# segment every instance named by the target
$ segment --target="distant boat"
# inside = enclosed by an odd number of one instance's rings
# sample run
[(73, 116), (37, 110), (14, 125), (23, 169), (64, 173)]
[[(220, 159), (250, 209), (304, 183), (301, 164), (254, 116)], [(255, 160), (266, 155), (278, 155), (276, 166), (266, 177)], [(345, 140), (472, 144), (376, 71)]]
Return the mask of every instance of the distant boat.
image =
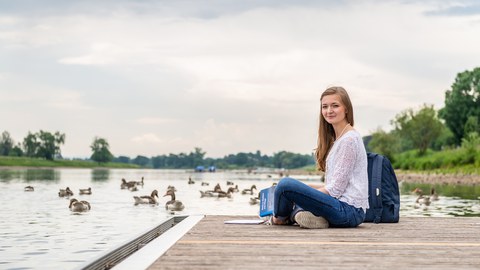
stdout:
[(204, 172), (205, 171), (205, 167), (203, 166), (198, 166), (195, 168), (195, 172)]
[(208, 171), (211, 172), (215, 172), (216, 171), (216, 167), (214, 166), (209, 166)]

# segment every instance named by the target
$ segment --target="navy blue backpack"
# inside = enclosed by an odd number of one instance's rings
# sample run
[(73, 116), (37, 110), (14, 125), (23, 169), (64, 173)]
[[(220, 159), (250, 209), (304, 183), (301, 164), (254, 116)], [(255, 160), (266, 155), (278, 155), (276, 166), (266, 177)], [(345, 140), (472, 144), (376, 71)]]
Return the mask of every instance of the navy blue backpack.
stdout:
[(367, 153), (368, 165), (369, 195), (369, 208), (366, 212), (366, 216), (364, 222), (385, 223), (395, 223), (399, 221), (400, 201), (400, 197), (398, 183), (395, 173), (391, 164), (387, 157), (374, 153)]

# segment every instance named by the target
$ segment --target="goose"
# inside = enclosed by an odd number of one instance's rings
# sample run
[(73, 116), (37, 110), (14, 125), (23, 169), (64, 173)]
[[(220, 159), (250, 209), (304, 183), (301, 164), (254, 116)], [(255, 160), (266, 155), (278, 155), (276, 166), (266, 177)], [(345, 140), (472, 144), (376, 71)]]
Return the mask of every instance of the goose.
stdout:
[(232, 197), (232, 193), (234, 192), (234, 188), (232, 187), (231, 187), (226, 191), (228, 192), (222, 191), (218, 192), (217, 197), (221, 198), (225, 197), (230, 198)]
[(71, 191), (69, 187), (66, 187), (66, 189), (60, 189), (58, 193), (58, 196), (61, 197), (65, 197), (72, 196), (74, 195), (72, 191)]
[(430, 197), (426, 196), (425, 197), (422, 193), (416, 200), (416, 204), (428, 206), (430, 205), (431, 201), (430, 202)]
[(144, 178), (142, 175), (141, 181), (134, 182), (137, 184), (135, 185), (139, 185), (143, 187), (144, 185)]
[(86, 189), (79, 189), (79, 194), (82, 195), (90, 195), (92, 194), (91, 187), (90, 187)]
[(431, 201), (435, 201), (439, 200), (439, 197), (434, 187), (432, 187), (431, 190), (430, 199)]
[(153, 190), (150, 196), (133, 196), (133, 197), (135, 201), (135, 205), (142, 204), (157, 204), (158, 202), (158, 192), (157, 190)]
[(423, 190), (417, 187), (418, 188), (413, 189), (411, 192), (412, 194), (417, 195), (421, 195), (423, 194)]
[(170, 184), (167, 188), (167, 192), (169, 190), (173, 190), (175, 192), (178, 190), (173, 186), (171, 185)]
[(23, 191), (30, 192), (34, 191), (34, 187), (32, 186), (27, 186), (23, 189), (25, 190)]
[(213, 192), (218, 192), (222, 191), (221, 187), (219, 183), (217, 183), (213, 190)]
[(90, 203), (86, 201), (78, 201), (77, 199), (73, 198), (70, 201), (69, 207), (72, 212), (82, 212), (89, 211), (91, 208)]
[(162, 197), (169, 196), (171, 196), (171, 200), (167, 201), (165, 205), (166, 210), (175, 211), (181, 211), (183, 210), (185, 206), (184, 205), (181, 201), (177, 200), (176, 199), (175, 192), (172, 190), (167, 190), (166, 194)]
[(251, 205), (255, 205), (259, 203), (260, 201), (259, 195), (255, 197), (251, 197), (249, 202)]
[(202, 191), (200, 189), (201, 198), (206, 197), (214, 197), (215, 195), (212, 190)]
[(189, 184), (195, 184), (195, 181), (190, 178), (192, 177), (189, 177), (188, 185)]
[(256, 185), (252, 185), (250, 189), (246, 189), (242, 190), (242, 194), (249, 194), (253, 195), (253, 190), (255, 189), (256, 191), (257, 187), (256, 189)]
[(136, 181), (131, 181), (127, 182), (124, 178), (122, 178), (121, 189), (131, 189), (135, 187), (136, 185)]

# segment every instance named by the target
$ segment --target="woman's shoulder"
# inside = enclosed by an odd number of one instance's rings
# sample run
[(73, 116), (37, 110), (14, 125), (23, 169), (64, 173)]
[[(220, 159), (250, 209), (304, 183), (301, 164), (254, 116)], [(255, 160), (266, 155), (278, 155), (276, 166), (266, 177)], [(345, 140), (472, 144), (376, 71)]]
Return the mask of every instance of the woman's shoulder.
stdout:
[(363, 146), (363, 140), (359, 132), (354, 129), (352, 129), (345, 133), (335, 144), (342, 148), (344, 147), (351, 148), (357, 148), (361, 143)]
[(348, 131), (339, 139), (339, 142), (343, 141), (351, 143), (357, 142), (359, 138), (361, 141), (362, 139), (362, 138), (360, 134), (357, 130), (353, 129), (352, 129)]

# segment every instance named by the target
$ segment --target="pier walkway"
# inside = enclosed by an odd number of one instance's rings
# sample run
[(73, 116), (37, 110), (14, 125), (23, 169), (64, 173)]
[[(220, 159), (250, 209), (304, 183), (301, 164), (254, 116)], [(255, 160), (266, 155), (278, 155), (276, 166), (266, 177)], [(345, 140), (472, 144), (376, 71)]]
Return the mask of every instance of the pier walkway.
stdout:
[[(223, 224), (225, 220), (256, 219), (256, 217), (240, 216), (206, 216), (200, 218), (182, 235), (176, 235), (172, 245), (161, 251), (155, 247), (148, 255), (142, 255), (141, 262), (153, 255), (152, 263), (146, 268), (150, 270), (174, 269), (343, 269), (480, 269), (480, 218), (472, 217), (453, 218), (427, 217), (402, 217), (398, 224), (381, 224), (363, 223), (358, 228), (348, 229), (333, 228), (314, 230), (301, 229), (297, 226), (280, 226)], [(128, 268), (133, 269), (131, 263)]]

